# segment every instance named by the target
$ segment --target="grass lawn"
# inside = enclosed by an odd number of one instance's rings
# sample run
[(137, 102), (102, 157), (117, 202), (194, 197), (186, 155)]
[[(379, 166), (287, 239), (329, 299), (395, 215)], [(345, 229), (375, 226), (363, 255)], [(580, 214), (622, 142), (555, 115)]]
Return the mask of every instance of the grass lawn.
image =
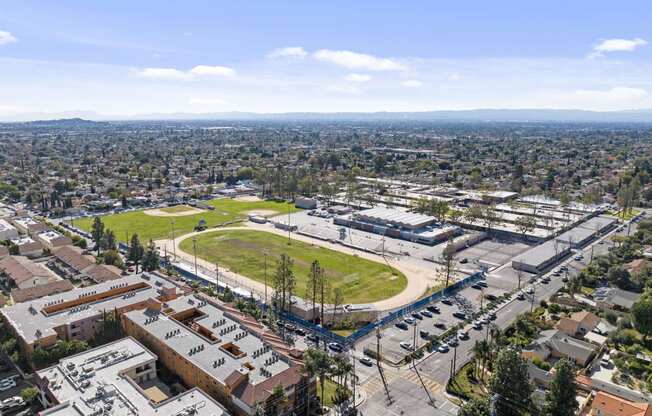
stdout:
[(620, 211), (616, 211), (612, 210), (607, 212), (608, 215), (611, 215), (619, 218), (624, 221), (630, 220), (632, 218), (640, 214), (641, 212), (640, 210), (632, 209), (631, 212), (626, 212), (628, 213), (623, 214), (622, 210)]
[(318, 379), (317, 384), (317, 393), (321, 403), (323, 407), (324, 406), (333, 407), (333, 402), (332, 398), (335, 394), (336, 389), (338, 384), (334, 382), (327, 378), (326, 377), (324, 385), (324, 398), (321, 397), (321, 386)]
[(454, 395), (462, 398), (466, 400), (473, 398), (482, 398), (487, 394), (481, 382), (472, 376), (474, 362), (472, 360), (471, 362), (462, 367), (458, 373), (449, 382), (447, 386), (447, 392)]
[(178, 205), (174, 206), (162, 208), (159, 210), (168, 213), (180, 213), (190, 211), (194, 209), (195, 208), (185, 205)]
[[(268, 284), (271, 285), (276, 268), (276, 262), (282, 253), (288, 254), (294, 261), (293, 269), (297, 282), (296, 295), (305, 297), (309, 271), (312, 262), (317, 259), (324, 269), (332, 289), (342, 288), (345, 303), (363, 303), (376, 301), (388, 298), (401, 292), (407, 286), (407, 280), (402, 273), (384, 264), (295, 240), (289, 245), (286, 237), (262, 231), (248, 230), (224, 230), (201, 234), (197, 238), (197, 255), (205, 260), (225, 266), (234, 272), (261, 282), (265, 279), (263, 250), (267, 250), (269, 254), (267, 262)], [(185, 252), (193, 253), (192, 240), (187, 239), (181, 242), (181, 247)]]
[[(150, 240), (171, 238), (172, 232), (171, 222), (174, 221), (175, 237), (191, 232), (201, 219), (205, 220), (209, 228), (223, 223), (246, 218), (248, 211), (262, 209), (276, 210), (280, 213), (295, 212), (300, 211), (291, 204), (271, 201), (241, 201), (228, 198), (207, 201), (207, 203), (215, 207), (215, 210), (203, 212), (193, 215), (174, 217), (159, 217), (146, 215), (141, 211), (135, 211), (104, 216), (101, 217), (106, 229), (111, 229), (115, 234), (118, 240), (126, 242), (127, 237), (137, 232), (143, 245)], [(76, 226), (87, 231), (91, 229), (93, 218), (85, 218), (74, 221)]]

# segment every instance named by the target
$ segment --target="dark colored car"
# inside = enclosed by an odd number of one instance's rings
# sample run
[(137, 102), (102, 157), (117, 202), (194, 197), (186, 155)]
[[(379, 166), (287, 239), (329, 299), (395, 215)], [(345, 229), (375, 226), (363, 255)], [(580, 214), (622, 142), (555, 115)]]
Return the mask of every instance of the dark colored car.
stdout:
[(440, 308), (435, 305), (429, 305), (431, 306), (427, 306), (427, 310), (433, 313), (440, 313)]
[(434, 324), (434, 326), (437, 328), (444, 330), (446, 329), (446, 325), (443, 323), (439, 322)]
[(420, 320), (423, 320), (423, 316), (418, 312), (414, 312), (410, 315), (413, 317)]
[(403, 330), (407, 330), (408, 329), (408, 325), (404, 321), (400, 321), (395, 324), (396, 327)]
[(454, 317), (459, 319), (462, 320), (466, 320), (466, 318), (467, 318), (465, 313), (461, 312), (457, 311), (459, 312), (454, 312), (453, 315)]
[(429, 332), (424, 330), (420, 330), (419, 333), (421, 337), (425, 339), (429, 338), (430, 334)]
[(311, 333), (306, 338), (311, 341), (313, 342), (317, 342), (319, 341), (319, 337), (315, 334)]
[(343, 351), (343, 347), (339, 344), (334, 342), (332, 342), (328, 344), (328, 346), (329, 348), (334, 351), (340, 353)]
[(449, 298), (444, 298), (440, 301), (444, 304), (449, 305), (449, 306), (453, 304), (452, 300)]
[(297, 328), (295, 331), (296, 334), (300, 336), (305, 336), (306, 334), (306, 332), (301, 328)]

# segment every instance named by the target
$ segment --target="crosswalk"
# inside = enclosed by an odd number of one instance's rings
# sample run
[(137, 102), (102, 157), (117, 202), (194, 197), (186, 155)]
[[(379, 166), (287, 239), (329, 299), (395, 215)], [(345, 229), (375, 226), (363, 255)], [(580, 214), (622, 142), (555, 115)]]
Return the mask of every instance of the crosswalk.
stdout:
[[(400, 375), (392, 372), (385, 372), (385, 377), (389, 385), (398, 377), (415, 385), (422, 389), (422, 379), (424, 385), (433, 393), (441, 393), (444, 391), (444, 387), (439, 383), (430, 377), (420, 372), (421, 380), (420, 380), (418, 375), (412, 370), (408, 370), (400, 373)], [(375, 394), (383, 389), (383, 384), (379, 375), (371, 377), (362, 383), (360, 387), (367, 395), (367, 397), (371, 397)]]
[(439, 393), (444, 390), (442, 385), (422, 372), (420, 372), (421, 380), (420, 380), (418, 375), (412, 370), (408, 371), (401, 372), (401, 378), (412, 383), (417, 385), (420, 387), (422, 386), (421, 379), (424, 385), (433, 393)]
[[(367, 395), (367, 397), (371, 397), (379, 391), (383, 389), (383, 385), (382, 380), (379, 375), (374, 375), (376, 376), (371, 377), (362, 383), (360, 387), (364, 390)], [(388, 384), (395, 379), (397, 375), (393, 373), (389, 372), (385, 372), (385, 378)]]

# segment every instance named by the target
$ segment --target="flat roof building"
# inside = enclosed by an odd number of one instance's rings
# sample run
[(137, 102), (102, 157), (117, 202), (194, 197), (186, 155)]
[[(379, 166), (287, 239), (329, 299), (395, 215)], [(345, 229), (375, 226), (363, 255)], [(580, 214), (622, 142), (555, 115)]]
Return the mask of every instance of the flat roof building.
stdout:
[(525, 271), (532, 273), (541, 273), (550, 267), (559, 260), (569, 254), (571, 247), (567, 242), (554, 239), (545, 242), (515, 257), (512, 261), (512, 268)]
[(72, 244), (72, 240), (68, 237), (59, 233), (59, 232), (52, 230), (46, 230), (34, 234), (35, 239), (40, 242), (42, 245), (50, 250), (54, 250), (56, 248)]
[(158, 385), (156, 366), (157, 356), (134, 339), (129, 337), (63, 359), (56, 365), (37, 372), (35, 379), (40, 392), (39, 399), (46, 409), (38, 414), (42, 416), (160, 416), (164, 415), (177, 416), (228, 416), (226, 409), (198, 388), (194, 388), (170, 398)]
[[(157, 354), (164, 365), (172, 369), (188, 385), (197, 386), (220, 402), (236, 415), (254, 415), (257, 406), (261, 406), (266, 414), (282, 415), (303, 414), (309, 400), (315, 393), (314, 379), (309, 379), (303, 374), (300, 353), (284, 343), (280, 337), (254, 320), (225, 305), (220, 305), (201, 295), (192, 294), (143, 310), (136, 310), (122, 315), (122, 322), (125, 333), (140, 340), (152, 351)], [(281, 384), (288, 399), (282, 403), (278, 402), (273, 394), (274, 389)]]
[(166, 302), (186, 292), (181, 285), (154, 274), (142, 273), (103, 283), (29, 301), (0, 309), (8, 330), (16, 336), (19, 346), (26, 356), (30, 357), (34, 349), (38, 346), (48, 348), (54, 345), (58, 339), (70, 339), (87, 340), (95, 334), (96, 326), (106, 313), (118, 312), (118, 315), (131, 310), (145, 308), (149, 302), (160, 300)]
[(32, 235), (32, 233), (36, 233), (50, 229), (46, 224), (39, 222), (34, 219), (30, 217), (17, 217), (12, 220), (13, 223), (18, 230), (22, 233)]
[(10, 240), (18, 237), (18, 230), (7, 221), (3, 219), (0, 219), (0, 241)]

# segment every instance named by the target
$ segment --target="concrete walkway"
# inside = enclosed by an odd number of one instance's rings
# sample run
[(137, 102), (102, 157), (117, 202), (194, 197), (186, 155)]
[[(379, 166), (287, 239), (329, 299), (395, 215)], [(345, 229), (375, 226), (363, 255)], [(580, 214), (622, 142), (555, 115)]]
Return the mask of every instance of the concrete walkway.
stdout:
[[(407, 286), (402, 292), (390, 298), (372, 303), (379, 311), (396, 309), (421, 297), (427, 290), (441, 282), (442, 276), (435, 277), (434, 263), (432, 270), (427, 270), (410, 262), (409, 257), (403, 260), (391, 258), (357, 250), (337, 244), (294, 233), (292, 233), (290, 238), (297, 240), (381, 263), (387, 264), (403, 273), (407, 280)], [(175, 245), (177, 257), (194, 265), (194, 255), (181, 250), (180, 245), (181, 241), (200, 234), (226, 230), (257, 230), (276, 234), (285, 237), (289, 236), (287, 231), (280, 230), (268, 224), (259, 224), (247, 222), (246, 226), (213, 228), (198, 232), (194, 232), (177, 237), (174, 242), (170, 239), (158, 240), (154, 242), (161, 252), (167, 250), (168, 255), (172, 255)], [(264, 284), (244, 276), (232, 272), (225, 268), (220, 266), (220, 275), (224, 274), (231, 281), (244, 288), (252, 290), (260, 294), (264, 293)], [(214, 273), (215, 265), (198, 257), (197, 265)], [(271, 297), (271, 290), (268, 286), (268, 296)]]

